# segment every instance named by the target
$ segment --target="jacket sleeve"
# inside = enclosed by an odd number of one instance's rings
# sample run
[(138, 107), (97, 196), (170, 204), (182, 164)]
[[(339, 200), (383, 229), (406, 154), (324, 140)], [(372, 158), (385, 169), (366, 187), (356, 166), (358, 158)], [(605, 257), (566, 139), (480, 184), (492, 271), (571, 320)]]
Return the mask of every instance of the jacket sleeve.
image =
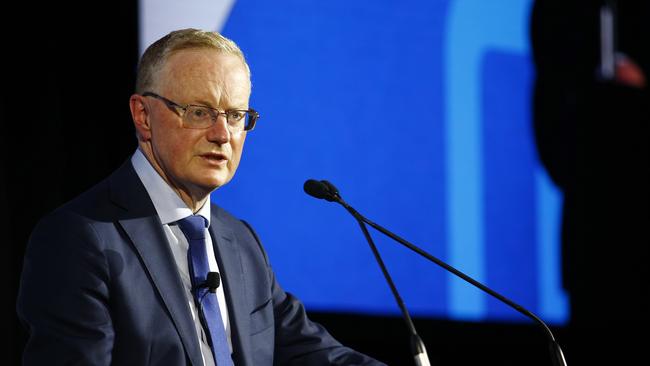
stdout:
[(26, 250), (17, 303), (17, 314), (30, 334), (23, 353), (23, 365), (110, 365), (114, 337), (114, 331), (108, 307), (108, 267), (100, 248), (101, 244), (91, 225), (80, 216), (67, 212), (59, 211), (44, 218), (33, 231)]

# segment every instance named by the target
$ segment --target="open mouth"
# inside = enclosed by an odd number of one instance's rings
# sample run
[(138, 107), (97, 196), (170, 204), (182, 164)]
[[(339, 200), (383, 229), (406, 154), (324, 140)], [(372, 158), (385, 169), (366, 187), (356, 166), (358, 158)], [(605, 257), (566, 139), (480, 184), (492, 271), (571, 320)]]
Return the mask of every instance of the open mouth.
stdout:
[(206, 161), (211, 164), (216, 165), (223, 165), (227, 163), (228, 159), (225, 154), (217, 153), (207, 153), (205, 154), (201, 154), (200, 156)]

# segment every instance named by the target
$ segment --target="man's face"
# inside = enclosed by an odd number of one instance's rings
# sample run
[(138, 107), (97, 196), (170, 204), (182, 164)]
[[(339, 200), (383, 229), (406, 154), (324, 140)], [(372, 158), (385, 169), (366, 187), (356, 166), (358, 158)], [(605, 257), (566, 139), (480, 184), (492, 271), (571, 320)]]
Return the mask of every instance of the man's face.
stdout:
[[(246, 132), (230, 133), (224, 116), (220, 115), (217, 122), (208, 129), (189, 129), (183, 127), (181, 114), (170, 109), (159, 99), (146, 97), (144, 101), (148, 107), (148, 114), (150, 130), (150, 144), (154, 166), (163, 176), (172, 187), (194, 196), (208, 193), (225, 184), (231, 180), (239, 164), (246, 135)], [(170, 57), (159, 73), (153, 92), (182, 105), (192, 104), (208, 106), (222, 111), (233, 109), (249, 109), (250, 79), (243, 63), (237, 56), (225, 54), (213, 49), (190, 49), (177, 52)]]

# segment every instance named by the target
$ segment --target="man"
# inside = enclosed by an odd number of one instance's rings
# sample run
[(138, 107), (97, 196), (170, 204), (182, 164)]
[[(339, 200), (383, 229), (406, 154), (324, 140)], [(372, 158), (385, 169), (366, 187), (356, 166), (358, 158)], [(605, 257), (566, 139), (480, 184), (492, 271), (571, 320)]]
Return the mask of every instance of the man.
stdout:
[(231, 181), (240, 160), (246, 133), (254, 127), (259, 114), (249, 107), (250, 71), (238, 46), (216, 33), (188, 29), (172, 32), (151, 45), (142, 56), (138, 70), (136, 93), (129, 100), (139, 146), (134, 155), (107, 179), (43, 219), (34, 230), (27, 249), (17, 305), (19, 315), (30, 333), (23, 357), (25, 365), (61, 364), (90, 365), (279, 365), (382, 364), (340, 344), (319, 325), (308, 320), (303, 305), (279, 286), (260, 242), (251, 227), (210, 202), (210, 192)]
[[(650, 158), (648, 139), (649, 91), (646, 78), (650, 71), (650, 24), (646, 21), (650, 15), (650, 3), (623, 1), (588, 1), (536, 0), (531, 12), (531, 35), (536, 72), (534, 108), (534, 125), (539, 156), (546, 169), (563, 194), (562, 231), (562, 262), (563, 284), (570, 298), (570, 318), (566, 328), (568, 342), (562, 342), (569, 364), (643, 364), (650, 360), (647, 350), (648, 337), (641, 331), (650, 325), (650, 288), (648, 284), (650, 277), (650, 232), (648, 226), (650, 204), (648, 167)], [(607, 27), (601, 28), (602, 15), (605, 10), (611, 11), (614, 27), (607, 33)], [(613, 49), (601, 48), (601, 36), (609, 34), (615, 41)], [(607, 64), (607, 53), (612, 53), (611, 75), (600, 71)]]

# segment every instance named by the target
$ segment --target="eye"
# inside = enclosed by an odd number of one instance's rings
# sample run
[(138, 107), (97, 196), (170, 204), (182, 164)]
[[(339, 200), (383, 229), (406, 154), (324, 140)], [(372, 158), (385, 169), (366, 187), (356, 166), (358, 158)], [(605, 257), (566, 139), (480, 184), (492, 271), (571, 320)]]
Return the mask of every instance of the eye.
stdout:
[(227, 111), (228, 120), (234, 121), (238, 121), (242, 120), (245, 116), (246, 115), (246, 111), (242, 111), (235, 110), (231, 111)]
[(210, 117), (210, 114), (207, 108), (198, 107), (196, 106), (192, 106), (188, 111), (190, 114), (191, 118), (198, 119), (204, 119)]

